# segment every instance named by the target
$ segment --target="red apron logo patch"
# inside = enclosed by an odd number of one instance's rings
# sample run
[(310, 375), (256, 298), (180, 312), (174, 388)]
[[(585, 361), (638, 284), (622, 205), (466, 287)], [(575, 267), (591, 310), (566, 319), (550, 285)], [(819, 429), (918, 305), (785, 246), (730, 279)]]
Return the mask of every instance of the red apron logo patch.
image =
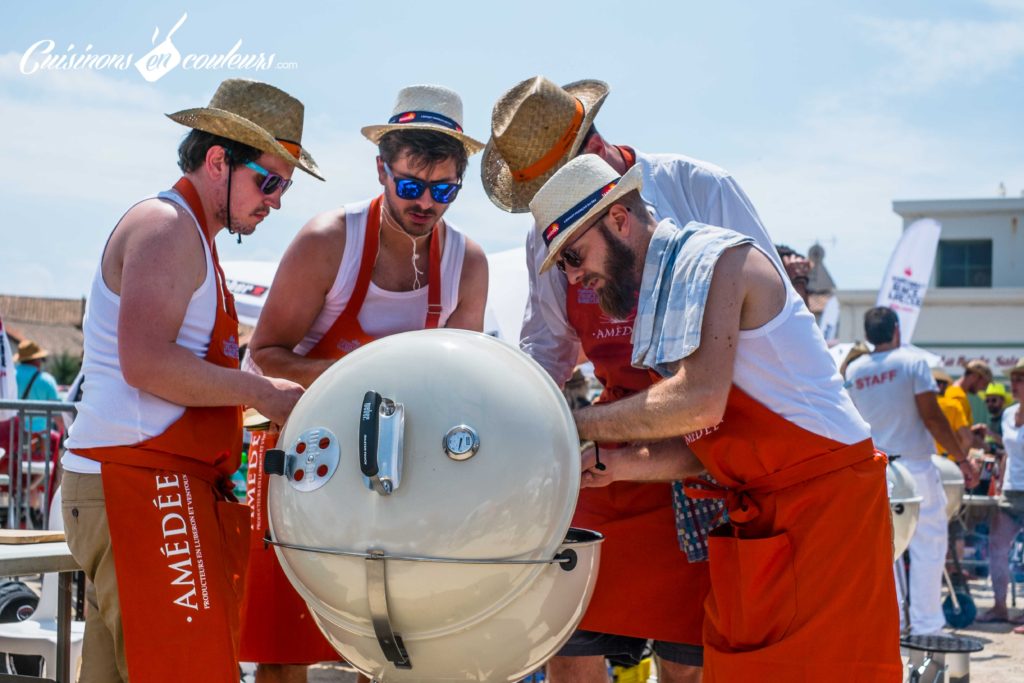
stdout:
[(225, 357), (234, 358), (238, 358), (239, 354), (239, 345), (236, 336), (232, 336), (223, 342), (222, 350)]

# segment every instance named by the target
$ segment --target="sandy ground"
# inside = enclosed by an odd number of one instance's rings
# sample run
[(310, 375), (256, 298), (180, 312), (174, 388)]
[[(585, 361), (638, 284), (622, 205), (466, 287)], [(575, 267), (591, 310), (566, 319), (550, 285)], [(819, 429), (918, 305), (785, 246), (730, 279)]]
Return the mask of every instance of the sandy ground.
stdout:
[[(984, 650), (971, 656), (970, 683), (1009, 683), (1024, 680), (1024, 635), (1012, 634), (1013, 624), (982, 624), (976, 623), (955, 633), (979, 639), (984, 645)], [(355, 683), (356, 675), (339, 665), (321, 665), (310, 669), (309, 683)], [(971, 581), (970, 588), (980, 614), (992, 606), (991, 586), (987, 580)], [(1018, 615), (1024, 616), (1024, 587), (1018, 586), (1017, 610), (1011, 606), (1011, 617)], [(657, 681), (656, 677), (652, 677), (650, 681)]]
[[(1015, 681), (1024, 681), (1024, 635), (1012, 634), (1013, 624), (986, 624), (976, 623), (955, 633), (979, 639), (984, 645), (986, 649), (971, 656), (971, 683), (1009, 683)], [(980, 614), (993, 605), (991, 586), (987, 579), (970, 582), (970, 589)], [(1010, 613), (1012, 617), (1024, 614), (1024, 587), (1018, 585), (1017, 610), (1011, 606)]]

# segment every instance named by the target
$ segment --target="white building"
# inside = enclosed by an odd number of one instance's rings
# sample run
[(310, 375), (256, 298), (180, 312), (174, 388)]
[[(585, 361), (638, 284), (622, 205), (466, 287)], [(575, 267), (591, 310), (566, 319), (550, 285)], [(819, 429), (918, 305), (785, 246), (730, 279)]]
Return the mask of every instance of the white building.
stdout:
[[(934, 270), (914, 334), (913, 343), (941, 356), (950, 374), (959, 374), (963, 363), (972, 358), (982, 358), (990, 364), (997, 375), (1004, 375), (1024, 354), (1024, 224), (1024, 198), (989, 198), (979, 199), (894, 201), (893, 208), (903, 219), (903, 229), (920, 218), (930, 217), (940, 221), (942, 229)], [(837, 292), (841, 307), (839, 334), (841, 342), (863, 339), (863, 315), (876, 304), (877, 290), (841, 290)]]

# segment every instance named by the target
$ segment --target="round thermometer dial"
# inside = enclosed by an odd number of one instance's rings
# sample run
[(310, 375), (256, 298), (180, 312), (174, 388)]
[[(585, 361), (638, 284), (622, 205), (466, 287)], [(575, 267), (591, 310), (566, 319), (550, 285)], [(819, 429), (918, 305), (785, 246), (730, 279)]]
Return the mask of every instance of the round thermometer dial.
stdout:
[(443, 439), (443, 447), (448, 457), (454, 460), (460, 461), (469, 459), (478, 451), (480, 444), (479, 437), (475, 430), (466, 425), (459, 425), (449, 430)]

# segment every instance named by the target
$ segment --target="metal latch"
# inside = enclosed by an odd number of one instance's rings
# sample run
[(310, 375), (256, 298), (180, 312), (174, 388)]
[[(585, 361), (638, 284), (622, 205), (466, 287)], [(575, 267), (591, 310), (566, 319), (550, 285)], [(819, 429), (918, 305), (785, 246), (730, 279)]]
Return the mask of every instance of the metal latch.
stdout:
[(382, 550), (371, 550), (366, 560), (366, 571), (368, 604), (375, 635), (386, 659), (399, 669), (412, 669), (412, 663), (400, 635), (394, 631), (389, 612), (387, 597), (386, 564), (386, 556)]

